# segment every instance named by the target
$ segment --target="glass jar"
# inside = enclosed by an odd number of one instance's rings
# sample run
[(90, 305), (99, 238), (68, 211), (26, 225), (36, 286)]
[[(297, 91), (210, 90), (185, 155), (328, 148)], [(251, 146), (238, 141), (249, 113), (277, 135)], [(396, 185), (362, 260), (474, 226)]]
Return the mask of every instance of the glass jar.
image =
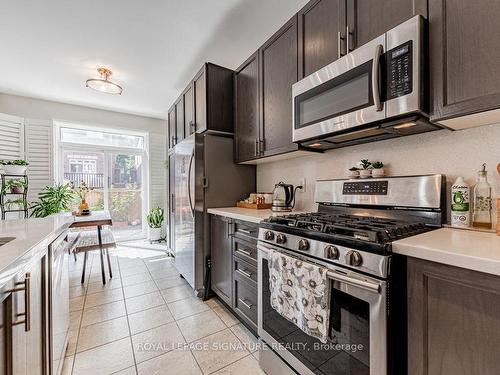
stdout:
[(478, 172), (478, 176), (476, 185), (474, 187), (474, 200), (473, 223), (473, 227), (487, 229), (492, 229), (492, 216), (491, 211), (492, 207), (491, 194), (491, 187), (487, 180), (487, 175), (486, 166), (487, 165), (483, 164), (482, 170)]

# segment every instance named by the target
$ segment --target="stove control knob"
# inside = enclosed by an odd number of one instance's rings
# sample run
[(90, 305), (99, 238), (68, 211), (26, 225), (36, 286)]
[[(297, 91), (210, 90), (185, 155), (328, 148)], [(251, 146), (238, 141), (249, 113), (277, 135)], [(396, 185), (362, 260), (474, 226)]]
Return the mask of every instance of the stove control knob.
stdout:
[(304, 251), (309, 250), (310, 244), (309, 246), (309, 241), (305, 239), (300, 239), (298, 242), (298, 250)]
[(325, 247), (325, 257), (329, 259), (334, 260), (339, 258), (339, 251), (337, 247), (332, 245), (329, 245)]
[(276, 236), (276, 243), (281, 244), (287, 243), (286, 242), (286, 236), (283, 234), (281, 233)]
[(265, 240), (270, 241), (274, 240), (275, 237), (274, 232), (270, 231), (266, 231), (265, 234)]
[(347, 265), (356, 266), (360, 266), (362, 263), (362, 257), (360, 253), (356, 251), (350, 250), (346, 255), (345, 260)]

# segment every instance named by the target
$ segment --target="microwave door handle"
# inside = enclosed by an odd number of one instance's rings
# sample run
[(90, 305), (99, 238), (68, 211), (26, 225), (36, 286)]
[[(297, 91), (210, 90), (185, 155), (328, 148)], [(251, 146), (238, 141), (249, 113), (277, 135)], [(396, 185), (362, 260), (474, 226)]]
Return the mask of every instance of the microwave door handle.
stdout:
[(383, 52), (383, 46), (380, 44), (378, 44), (375, 49), (375, 53), (373, 61), (372, 70), (372, 92), (374, 104), (377, 112), (382, 111), (383, 107), (380, 96), (380, 86), (379, 81), (380, 77), (379, 72), (380, 58)]

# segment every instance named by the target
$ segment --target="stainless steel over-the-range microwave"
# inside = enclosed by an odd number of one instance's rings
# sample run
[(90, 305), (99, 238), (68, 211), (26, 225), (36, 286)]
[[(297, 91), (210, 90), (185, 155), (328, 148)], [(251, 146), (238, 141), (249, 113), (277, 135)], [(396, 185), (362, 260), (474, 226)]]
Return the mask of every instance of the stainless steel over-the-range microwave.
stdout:
[(380, 36), (365, 44), (293, 85), (293, 141), (305, 146), (320, 149), (327, 149), (424, 132), (441, 128), (429, 122), (428, 117), (426, 87), (424, 47), (425, 43), (424, 20), (422, 16), (417, 15)]

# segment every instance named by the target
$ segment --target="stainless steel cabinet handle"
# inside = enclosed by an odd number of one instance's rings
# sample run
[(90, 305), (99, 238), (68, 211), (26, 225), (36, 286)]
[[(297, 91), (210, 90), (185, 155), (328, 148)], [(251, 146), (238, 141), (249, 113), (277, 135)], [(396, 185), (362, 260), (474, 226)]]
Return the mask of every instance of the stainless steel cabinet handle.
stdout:
[(252, 274), (253, 273), (249, 272), (245, 269), (241, 270), (243, 269), (237, 269), (238, 272), (249, 278), (251, 278)]
[(382, 111), (383, 107), (380, 97), (379, 80), (379, 70), (380, 58), (383, 52), (383, 46), (379, 44), (376, 46), (375, 51), (372, 68), (372, 92), (374, 104), (377, 112)]
[(249, 309), (251, 309), (253, 306), (253, 304), (246, 302), (246, 299), (240, 299), (239, 297), (238, 301), (239, 299), (239, 302)]
[(261, 156), (264, 152), (264, 141), (265, 140), (261, 139), (259, 141), (259, 156)]
[(30, 322), (31, 313), (30, 300), (30, 281), (31, 275), (30, 273), (26, 273), (24, 282), (16, 282), (15, 285), (18, 286), (13, 289), (6, 291), (6, 293), (13, 293), (17, 292), (24, 291), (24, 296), (25, 312), (16, 314), (16, 317), (21, 317), (25, 316), (23, 320), (17, 320), (11, 324), (14, 325), (25, 324), (25, 332), (29, 332), (31, 327)]
[(351, 40), (352, 42), (351, 36), (353, 36), (354, 35), (353, 30), (352, 32), (347, 24), (346, 29), (346, 53), (348, 53), (354, 50), (354, 47), (351, 47)]
[(238, 249), (237, 252), (243, 253), (243, 254), (248, 256), (252, 256), (251, 252), (249, 251), (244, 250), (242, 249)]
[(337, 50), (338, 54), (338, 58), (342, 57), (344, 54), (342, 52), (342, 42), (344, 39), (340, 30), (338, 33), (338, 48)]
[(171, 212), (175, 212), (175, 195), (173, 194), (171, 194)]
[(257, 157), (258, 155), (258, 146), (259, 144), (258, 139), (255, 139), (255, 145), (254, 156)]
[(251, 235), (252, 233), (253, 232), (245, 229), (239, 228), (238, 231), (246, 234)]

